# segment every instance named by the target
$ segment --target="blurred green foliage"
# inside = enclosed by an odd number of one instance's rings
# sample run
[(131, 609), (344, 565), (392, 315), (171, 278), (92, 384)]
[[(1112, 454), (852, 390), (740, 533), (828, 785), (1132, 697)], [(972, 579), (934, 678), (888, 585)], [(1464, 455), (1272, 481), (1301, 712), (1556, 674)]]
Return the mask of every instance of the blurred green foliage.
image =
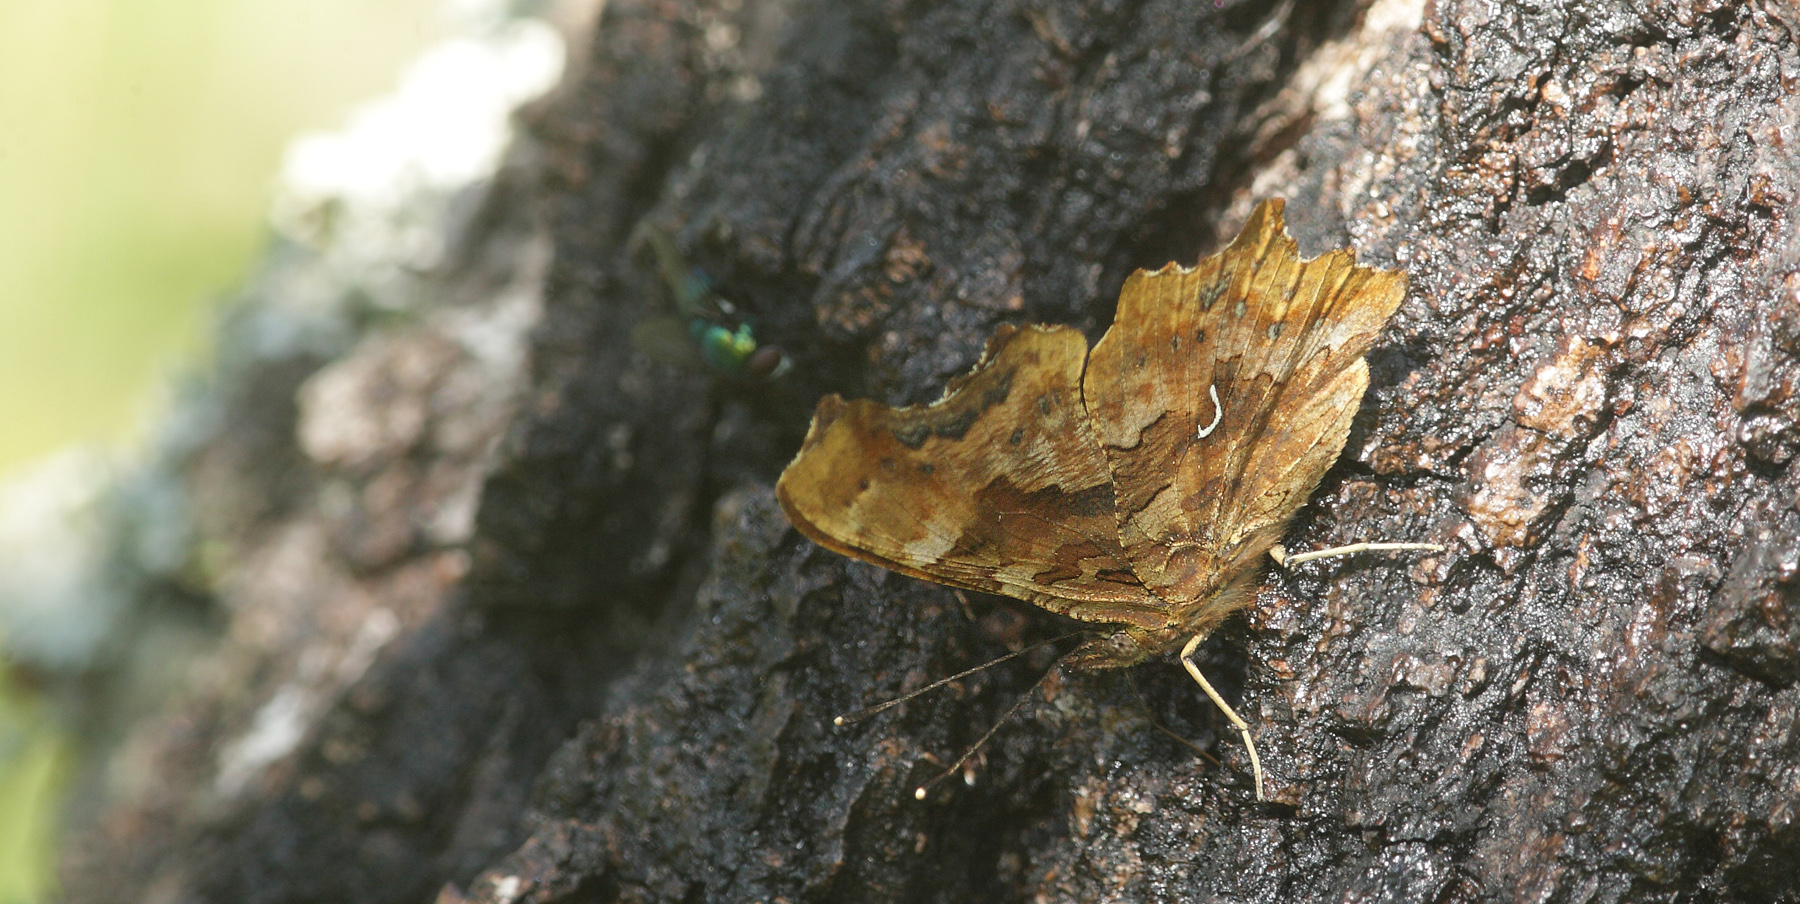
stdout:
[(53, 889), (51, 868), (60, 792), (68, 755), (67, 744), (61, 734), (50, 726), (36, 702), (8, 690), (4, 674), (0, 672), (0, 904), (20, 904), (44, 899)]

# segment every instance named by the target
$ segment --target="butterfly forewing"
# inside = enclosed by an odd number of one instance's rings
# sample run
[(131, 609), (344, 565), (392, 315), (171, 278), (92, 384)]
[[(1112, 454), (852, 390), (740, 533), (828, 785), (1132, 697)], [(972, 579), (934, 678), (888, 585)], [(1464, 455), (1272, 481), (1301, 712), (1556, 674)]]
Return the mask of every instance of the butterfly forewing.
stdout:
[[(1171, 265), (1155, 273), (1137, 271), (1126, 281), (1113, 325), (1094, 349), (1083, 382), (1084, 396), (1114, 477), (1122, 548), (1145, 585), (1169, 601), (1185, 598), (1210, 559), (1193, 545), (1202, 527), (1194, 515), (1199, 458), (1210, 451), (1198, 432), (1213, 422), (1213, 388), (1224, 404), (1233, 388), (1216, 353), (1221, 336), (1213, 321), (1220, 297), (1199, 290), (1218, 281), (1218, 259), (1208, 259), (1193, 271)], [(1214, 437), (1234, 426), (1227, 418), (1209, 434)]]
[(1281, 222), (1281, 201), (1260, 204), (1239, 236), (1226, 250), (1190, 270), (1173, 266), (1134, 274), (1124, 287), (1114, 324), (1092, 353), (1084, 384), (1085, 397), (1114, 476), (1124, 553), (1148, 588), (1183, 608), (1205, 600), (1253, 564), (1278, 536), (1340, 452), (1367, 381), (1362, 355), (1403, 296), (1403, 277), (1357, 266), (1347, 251), (1301, 262)]
[(1404, 297), (1404, 275), (1356, 265), (1349, 250), (1338, 250), (1309, 261), (1298, 260), (1296, 244), (1282, 226), (1279, 201), (1265, 202), (1223, 256), (1234, 294), (1245, 285), (1242, 307), (1234, 302), (1226, 311), (1241, 314), (1223, 346), (1240, 378), (1234, 384), (1248, 388), (1243, 403), (1246, 426), (1232, 437), (1230, 454), (1219, 457), (1216, 469), (1203, 466), (1202, 485), (1216, 483), (1226, 490), (1204, 509), (1215, 519), (1211, 540), (1227, 573), (1260, 557), (1279, 536), (1341, 452), (1367, 384), (1366, 352)]

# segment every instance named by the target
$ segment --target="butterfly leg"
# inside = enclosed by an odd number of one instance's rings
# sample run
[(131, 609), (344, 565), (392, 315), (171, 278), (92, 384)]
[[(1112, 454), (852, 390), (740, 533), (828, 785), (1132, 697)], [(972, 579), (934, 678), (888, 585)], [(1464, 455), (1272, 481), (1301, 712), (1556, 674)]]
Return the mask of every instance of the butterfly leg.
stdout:
[(1442, 552), (1444, 547), (1436, 544), (1418, 543), (1378, 543), (1364, 542), (1360, 543), (1291, 555), (1279, 543), (1270, 547), (1269, 554), (1279, 566), (1287, 568), (1310, 561), (1321, 559), (1374, 551), (1399, 551), (1408, 550)]
[(1179, 657), (1183, 666), (1206, 694), (1225, 715), (1234, 727), (1238, 729), (1246, 746), (1251, 761), (1256, 796), (1258, 801), (1265, 800), (1263, 788), (1263, 775), (1258, 756), (1247, 725), (1207, 681), (1190, 658), (1204, 635), (1196, 635), (1185, 644)]

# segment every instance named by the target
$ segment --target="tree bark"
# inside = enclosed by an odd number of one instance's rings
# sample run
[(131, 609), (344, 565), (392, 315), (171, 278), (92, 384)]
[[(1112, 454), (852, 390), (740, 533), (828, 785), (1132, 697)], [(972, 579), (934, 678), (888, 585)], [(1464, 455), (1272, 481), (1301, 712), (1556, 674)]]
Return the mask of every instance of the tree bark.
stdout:
[[(1776, 3), (1196, 2), (612, 0), (565, 89), (530, 112), (531, 153), (518, 158), (554, 247), (525, 387), (486, 475), (466, 559), (440, 549), (371, 554), (369, 522), (325, 522), (320, 559), (381, 600), (431, 585), (367, 673), (344, 687), (299, 750), (226, 805), (195, 804), (219, 778), (200, 763), (174, 785), (176, 832), (160, 841), (115, 831), (85, 842), (73, 897), (214, 901), (888, 901), (1059, 900), (1800, 901), (1800, 479), (1800, 241), (1792, 215), (1800, 185), (1800, 55), (1793, 8)], [(1353, 246), (1361, 262), (1406, 270), (1410, 294), (1371, 357), (1372, 383), (1347, 450), (1288, 534), (1290, 548), (1386, 539), (1445, 543), (1442, 556), (1346, 558), (1268, 574), (1253, 608), (1203, 647), (1202, 663), (1255, 733), (1273, 800), (1256, 802), (1236, 735), (1172, 661), (1037, 683), (1052, 654), (1011, 661), (847, 729), (830, 719), (1067, 629), (1041, 612), (896, 576), (819, 550), (789, 529), (770, 491), (824, 391), (900, 404), (932, 401), (1002, 323), (1070, 323), (1098, 336), (1128, 272), (1214, 251), (1267, 196), (1281, 196), (1303, 253)], [(658, 287), (627, 241), (645, 220), (662, 226), (794, 368), (761, 385), (669, 369), (631, 344)], [(527, 193), (500, 191), (469, 255), (516, 235)], [(1024, 695), (1025, 704), (954, 778), (912, 796)], [(294, 509), (260, 515), (263, 534), (314, 517), (324, 502), (303, 492)], [(315, 467), (365, 492), (377, 473), (313, 457)], [(214, 704), (230, 725), (265, 699)]]

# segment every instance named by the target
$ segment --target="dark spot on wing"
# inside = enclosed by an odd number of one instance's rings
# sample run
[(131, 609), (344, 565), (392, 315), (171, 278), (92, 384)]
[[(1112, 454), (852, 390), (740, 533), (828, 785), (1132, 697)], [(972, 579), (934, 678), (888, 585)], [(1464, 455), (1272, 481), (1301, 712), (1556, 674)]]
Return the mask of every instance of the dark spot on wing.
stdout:
[(1014, 430), (1009, 439), (1009, 443), (1016, 446), (1020, 444), (1024, 436), (1024, 431), (1022, 427)]
[(1198, 294), (1198, 301), (1202, 311), (1208, 311), (1226, 291), (1227, 285), (1222, 279), (1201, 288)]
[(998, 376), (995, 385), (984, 391), (980, 400), (980, 408), (984, 410), (1005, 401), (1010, 392), (1010, 387), (1014, 372), (1010, 370)]
[(981, 412), (975, 409), (966, 409), (946, 418), (935, 426), (934, 431), (937, 436), (948, 439), (960, 439), (966, 434), (969, 428), (977, 419)]
[(890, 430), (896, 440), (908, 448), (919, 449), (933, 435), (946, 439), (960, 439), (988, 409), (1005, 401), (1009, 394), (1013, 373), (1007, 371), (993, 376), (993, 384), (982, 391), (973, 405), (958, 395), (953, 403), (943, 403), (925, 408), (896, 412), (899, 423)]
[(909, 448), (916, 449), (920, 448), (933, 432), (930, 424), (914, 422), (893, 428), (893, 434), (898, 442)]
[(1064, 496), (1068, 509), (1079, 516), (1090, 517), (1110, 513), (1114, 507), (1114, 488), (1109, 484), (1100, 484), (1084, 490)]
[(990, 482), (976, 493), (976, 502), (1002, 514), (1027, 513), (1065, 514), (1086, 518), (1112, 513), (1114, 507), (1114, 487), (1109, 483), (1102, 483), (1074, 491), (1056, 484), (1028, 492), (1020, 489), (1010, 481), (1002, 477)]

